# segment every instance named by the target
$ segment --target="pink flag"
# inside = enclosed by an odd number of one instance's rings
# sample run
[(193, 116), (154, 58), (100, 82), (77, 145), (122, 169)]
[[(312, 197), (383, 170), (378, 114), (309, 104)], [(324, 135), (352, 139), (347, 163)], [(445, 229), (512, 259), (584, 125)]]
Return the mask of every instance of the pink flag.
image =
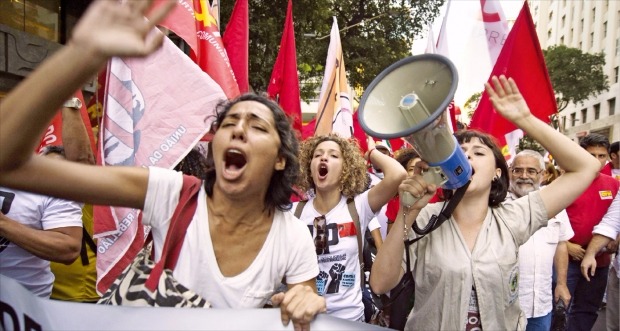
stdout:
[[(548, 74), (545, 62), (527, 2), (525, 2), (498, 58), (491, 75), (505, 75), (514, 79), (517, 84), (522, 95), (536, 117), (548, 123), (550, 122), (549, 116), (557, 112), (557, 108), (554, 92)], [(484, 92), (469, 126), (489, 133), (496, 137), (502, 145), (504, 155), (509, 158), (514, 155), (514, 151), (510, 152), (522, 134), (514, 125), (502, 117), (493, 109), (486, 92)]]
[[(111, 59), (108, 69), (109, 74), (104, 116), (100, 131), (98, 163), (104, 166), (126, 165), (135, 166), (154, 166), (168, 168), (174, 167), (205, 134), (214, 118), (214, 108), (217, 102), (227, 98), (220, 86), (201, 70), (166, 37), (163, 48), (146, 58)], [(95, 206), (95, 234), (99, 238), (97, 263), (98, 277), (97, 291), (104, 292), (133, 258), (144, 242), (144, 230), (139, 220), (140, 211), (135, 209)]]
[(288, 4), (283, 33), (281, 39), (280, 49), (276, 59), (267, 91), (270, 97), (276, 99), (285, 112), (292, 118), (294, 128), (300, 132), (302, 130), (301, 107), (300, 91), (296, 58), (296, 50), (292, 12), (292, 0), (289, 0)]
[[(234, 7), (229, 21), (223, 36), (223, 43), (228, 55), (236, 80), (238, 84), (240, 93), (247, 93), (249, 90), (249, 26), (249, 15), (248, 0), (237, 0)], [(212, 8), (217, 5), (215, 0)]]

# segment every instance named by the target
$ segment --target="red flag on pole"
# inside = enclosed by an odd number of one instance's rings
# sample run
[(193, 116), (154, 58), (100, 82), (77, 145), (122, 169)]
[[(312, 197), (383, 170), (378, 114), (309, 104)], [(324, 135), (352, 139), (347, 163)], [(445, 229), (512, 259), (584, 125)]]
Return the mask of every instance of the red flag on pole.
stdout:
[(223, 35), (223, 44), (227, 51), (231, 66), (238, 84), (240, 93), (247, 93), (249, 90), (249, 71), (248, 67), (249, 55), (249, 15), (248, 0), (236, 0), (229, 22)]
[[(195, 55), (194, 60), (200, 67), (205, 72), (220, 85), (226, 94), (227, 98), (231, 99), (239, 95), (239, 87), (237, 83), (228, 57), (221, 38), (216, 19), (212, 14), (207, 0), (178, 0), (178, 4), (166, 18), (159, 25), (169, 29), (186, 41)], [(164, 5), (166, 1), (158, 0), (155, 3), (155, 7)]]
[(233, 70), (222, 41), (218, 27), (217, 22), (211, 13), (207, 0), (194, 0), (194, 11), (196, 30), (196, 35), (198, 39), (197, 63), (202, 69), (205, 72), (222, 87), (228, 98), (231, 99), (239, 95), (239, 87), (235, 79)]
[(292, 12), (292, 0), (288, 0), (287, 12), (279, 52), (275, 62), (270, 81), (267, 91), (269, 96), (277, 100), (282, 108), (293, 119), (293, 127), (300, 132), (302, 129), (300, 91), (297, 68), (295, 39), (294, 32)]
[[(519, 87), (520, 91), (530, 108), (533, 115), (546, 122), (550, 122), (549, 116), (557, 112), (557, 108), (554, 91), (551, 84), (545, 62), (528, 5), (526, 0), (508, 36), (494, 67), (491, 75), (505, 75), (513, 78)], [(505, 156), (509, 155), (510, 148), (514, 146), (514, 142), (507, 143), (509, 139), (505, 135), (513, 135), (517, 128), (511, 123), (502, 117), (493, 109), (487, 93), (484, 92), (470, 123), (470, 128), (476, 128), (491, 134), (499, 140)]]

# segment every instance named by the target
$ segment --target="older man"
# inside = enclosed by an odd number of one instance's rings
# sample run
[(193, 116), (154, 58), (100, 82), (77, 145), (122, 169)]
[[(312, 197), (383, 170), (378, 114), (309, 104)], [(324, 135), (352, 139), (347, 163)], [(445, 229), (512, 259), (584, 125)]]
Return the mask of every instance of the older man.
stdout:
[[(526, 330), (550, 330), (553, 302), (562, 299), (567, 306), (571, 298), (566, 282), (567, 278), (568, 256), (566, 243), (574, 234), (565, 211), (563, 211), (548, 221), (548, 226), (540, 229), (519, 249), (519, 296), (520, 304), (527, 318), (527, 325)], [(539, 189), (542, 181), (545, 167), (543, 158), (539, 153), (531, 150), (524, 150), (516, 155), (510, 168), (510, 186), (508, 199), (517, 199)], [(552, 277), (554, 264), (557, 275), (557, 283), (554, 296), (552, 292)]]

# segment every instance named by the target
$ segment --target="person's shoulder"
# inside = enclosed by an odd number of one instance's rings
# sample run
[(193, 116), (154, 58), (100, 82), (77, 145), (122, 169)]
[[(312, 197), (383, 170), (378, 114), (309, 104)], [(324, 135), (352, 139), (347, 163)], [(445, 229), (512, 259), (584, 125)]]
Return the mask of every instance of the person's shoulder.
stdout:
[(289, 233), (292, 232), (308, 232), (306, 224), (294, 215), (294, 210), (292, 209), (287, 211), (276, 210), (274, 215), (273, 224), (281, 229), (281, 231)]

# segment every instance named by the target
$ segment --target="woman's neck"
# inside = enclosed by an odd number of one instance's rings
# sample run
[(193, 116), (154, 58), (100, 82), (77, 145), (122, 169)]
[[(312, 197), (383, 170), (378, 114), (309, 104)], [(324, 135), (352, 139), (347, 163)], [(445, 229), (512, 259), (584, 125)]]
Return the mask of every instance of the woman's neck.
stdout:
[(271, 211), (267, 210), (264, 204), (264, 196), (251, 199), (233, 199), (214, 188), (212, 196), (207, 198), (207, 205), (210, 215), (232, 226), (240, 226), (238, 225), (251, 226), (256, 225), (263, 222), (267, 216), (273, 215)]
[(330, 211), (337, 206), (341, 199), (341, 192), (337, 190), (330, 190), (328, 191), (317, 191), (315, 198), (313, 202), (313, 205), (316, 211), (323, 215), (327, 214)]
[(469, 198), (466, 194), (455, 209), (453, 213), (454, 220), (458, 223), (468, 224), (475, 223), (480, 223), (484, 221), (488, 212), (488, 195), (478, 196), (469, 196)]

